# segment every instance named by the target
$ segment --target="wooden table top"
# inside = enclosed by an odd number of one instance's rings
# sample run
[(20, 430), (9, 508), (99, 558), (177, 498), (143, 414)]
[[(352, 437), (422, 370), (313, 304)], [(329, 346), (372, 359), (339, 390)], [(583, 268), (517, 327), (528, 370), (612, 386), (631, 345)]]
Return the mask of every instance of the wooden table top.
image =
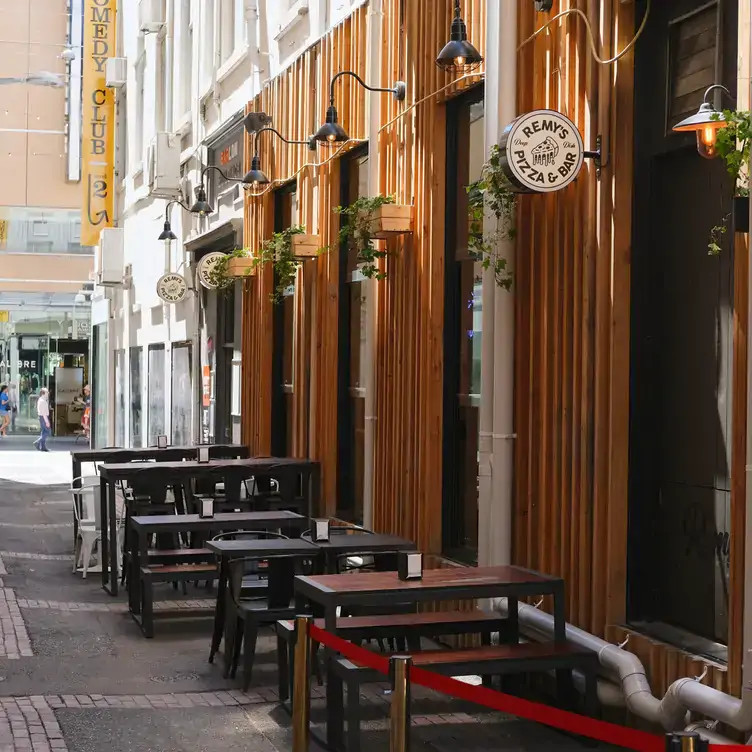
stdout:
[(315, 556), (318, 552), (318, 548), (314, 544), (298, 538), (299, 539), (257, 539), (208, 541), (205, 546), (220, 556), (233, 557), (251, 557), (256, 556), (263, 557), (275, 555), (306, 555)]
[(494, 567), (464, 567), (424, 570), (422, 580), (400, 580), (395, 572), (371, 572), (308, 576), (300, 576), (296, 578), (307, 592), (318, 591), (323, 594), (359, 594), (429, 590), (433, 592), (445, 590), (466, 590), (469, 598), (473, 597), (472, 590), (499, 585), (541, 585), (559, 582), (561, 578), (553, 577), (515, 566), (498, 566)]
[[(325, 542), (313, 542), (315, 546), (325, 551), (348, 553), (360, 553), (367, 554), (372, 552), (376, 553), (394, 551), (415, 550), (416, 546), (413, 542), (394, 535), (371, 533), (340, 533), (330, 534), (330, 540)], [(301, 536), (307, 540), (311, 540), (310, 535)]]
[(247, 446), (240, 444), (203, 444), (188, 446), (149, 447), (135, 448), (113, 447), (94, 449), (89, 448), (70, 451), (71, 456), (80, 461), (85, 462), (96, 460), (104, 460), (111, 456), (130, 456), (135, 459), (157, 457), (161, 455), (174, 455), (181, 454), (185, 456), (195, 456), (199, 447), (208, 447), (211, 453), (231, 453), (248, 455), (249, 451)]
[(210, 518), (203, 518), (196, 514), (136, 516), (129, 519), (132, 526), (153, 532), (166, 531), (194, 530), (213, 527), (228, 529), (242, 529), (247, 525), (261, 524), (300, 525), (307, 523), (307, 518), (294, 512), (284, 510), (276, 511), (243, 512), (231, 513), (219, 513)]
[(319, 465), (316, 461), (304, 459), (284, 458), (264, 458), (255, 457), (246, 459), (217, 459), (203, 464), (196, 461), (175, 461), (147, 463), (105, 463), (100, 468), (100, 477), (107, 479), (121, 479), (128, 476), (151, 474), (179, 473), (188, 476), (219, 474), (224, 471), (269, 471), (276, 468), (301, 469), (307, 469)]

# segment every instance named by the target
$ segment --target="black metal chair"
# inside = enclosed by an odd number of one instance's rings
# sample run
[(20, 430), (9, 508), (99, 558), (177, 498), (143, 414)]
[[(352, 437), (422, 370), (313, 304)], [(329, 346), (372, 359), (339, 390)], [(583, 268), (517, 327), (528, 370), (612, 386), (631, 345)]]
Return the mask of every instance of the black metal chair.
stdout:
[[(230, 561), (228, 578), (229, 594), (227, 625), (225, 655), (230, 658), (226, 663), (225, 676), (235, 677), (240, 660), (241, 648), (243, 652), (243, 689), (247, 690), (251, 681), (259, 627), (273, 625), (279, 620), (292, 618), (295, 614), (293, 582), (297, 563), (303, 561), (305, 557), (297, 556), (276, 556), (263, 559), (256, 557), (245, 557)], [(265, 589), (250, 596), (243, 596), (248, 590), (249, 580), (265, 578), (267, 582)], [(247, 537), (254, 534), (255, 539), (286, 538), (280, 534), (263, 531), (246, 531), (241, 534)]]

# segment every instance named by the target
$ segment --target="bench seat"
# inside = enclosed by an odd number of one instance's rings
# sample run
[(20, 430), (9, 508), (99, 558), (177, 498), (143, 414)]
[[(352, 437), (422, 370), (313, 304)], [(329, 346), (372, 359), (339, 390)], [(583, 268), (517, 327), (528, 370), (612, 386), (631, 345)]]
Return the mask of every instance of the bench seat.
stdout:
[[(429, 650), (412, 653), (413, 665), (439, 674), (451, 676), (478, 675), (486, 677), (498, 675), (556, 671), (560, 690), (572, 692), (571, 671), (576, 668), (584, 673), (586, 682), (585, 709), (588, 714), (595, 715), (597, 702), (596, 680), (599, 663), (597, 654), (569, 642), (507, 644), (456, 650)], [(359, 666), (346, 658), (333, 656), (330, 662), (327, 680), (327, 740), (330, 749), (340, 752), (360, 752), (360, 686), (365, 683), (387, 681), (385, 676), (369, 668)], [(571, 698), (559, 696), (559, 704), (571, 705)], [(346, 700), (343, 687), (347, 687)]]
[[(504, 632), (507, 622), (506, 618), (495, 612), (475, 610), (469, 611), (425, 612), (345, 617), (337, 619), (337, 631), (344, 638), (354, 642), (373, 639), (382, 640), (398, 640), (416, 651), (420, 651), (420, 638), (470, 634), (480, 634), (485, 642), (489, 643), (492, 632)], [(279, 693), (281, 702), (288, 699), (292, 673), (293, 641), (295, 630), (294, 622), (290, 620), (277, 621), (277, 648)], [(313, 624), (321, 629), (325, 628), (325, 619), (315, 619)], [(314, 658), (314, 668), (320, 673)]]

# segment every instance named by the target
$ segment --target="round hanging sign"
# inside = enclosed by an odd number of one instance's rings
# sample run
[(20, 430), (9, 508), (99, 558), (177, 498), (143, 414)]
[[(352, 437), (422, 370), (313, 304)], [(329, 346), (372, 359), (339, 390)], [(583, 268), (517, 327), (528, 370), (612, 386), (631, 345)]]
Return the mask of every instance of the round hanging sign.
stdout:
[(213, 283), (210, 276), (213, 269), (221, 258), (225, 258), (226, 254), (222, 252), (214, 252), (204, 255), (200, 260), (197, 267), (197, 273), (199, 281), (206, 289), (216, 289), (216, 284)]
[(188, 287), (185, 278), (179, 274), (175, 273), (169, 273), (161, 276), (157, 283), (157, 293), (160, 299), (168, 303), (176, 303), (182, 301), (186, 296)]
[(503, 132), (500, 145), (502, 167), (516, 192), (529, 192), (544, 193), (558, 191), (572, 182), (578, 175), (584, 159), (584, 148), (582, 138), (576, 126), (569, 118), (554, 110), (537, 110), (522, 115), (510, 123)]

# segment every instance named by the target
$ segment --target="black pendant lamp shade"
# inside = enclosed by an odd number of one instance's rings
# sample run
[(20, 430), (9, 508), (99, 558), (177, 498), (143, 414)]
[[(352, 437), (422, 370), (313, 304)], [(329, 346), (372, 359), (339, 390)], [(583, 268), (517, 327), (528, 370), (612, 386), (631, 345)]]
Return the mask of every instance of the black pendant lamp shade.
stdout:
[(448, 72), (461, 73), (468, 73), (480, 66), (484, 60), (476, 48), (468, 41), (466, 24), (461, 16), (460, 0), (455, 0), (454, 18), (452, 22), (450, 40), (441, 51), (435, 63), (442, 69)]
[(159, 235), (158, 240), (163, 241), (168, 241), (177, 240), (177, 237), (171, 229), (171, 226), (169, 220), (165, 220), (164, 224), (164, 228), (161, 234)]
[(251, 168), (242, 179), (242, 183), (246, 185), (266, 185), (270, 182), (268, 178), (261, 169), (261, 164), (259, 155), (257, 153), (252, 159)]
[(197, 191), (197, 197), (195, 202), (191, 208), (190, 213), (202, 216), (211, 214), (213, 210), (210, 204), (208, 203), (206, 191), (202, 184)]
[(342, 126), (338, 122), (338, 116), (336, 107), (332, 104), (327, 108), (326, 120), (324, 124), (320, 127), (313, 137), (317, 141), (326, 144), (343, 143), (349, 140), (349, 136)]

